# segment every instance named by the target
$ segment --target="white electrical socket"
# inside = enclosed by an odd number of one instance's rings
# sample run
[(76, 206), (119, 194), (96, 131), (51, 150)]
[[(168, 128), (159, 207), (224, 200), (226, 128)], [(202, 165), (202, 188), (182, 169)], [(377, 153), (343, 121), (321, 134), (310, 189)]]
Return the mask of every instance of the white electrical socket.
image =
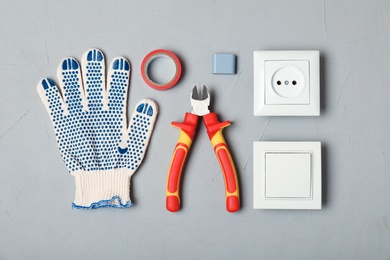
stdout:
[(319, 51), (254, 51), (254, 115), (267, 116), (318, 116), (320, 113), (319, 66)]

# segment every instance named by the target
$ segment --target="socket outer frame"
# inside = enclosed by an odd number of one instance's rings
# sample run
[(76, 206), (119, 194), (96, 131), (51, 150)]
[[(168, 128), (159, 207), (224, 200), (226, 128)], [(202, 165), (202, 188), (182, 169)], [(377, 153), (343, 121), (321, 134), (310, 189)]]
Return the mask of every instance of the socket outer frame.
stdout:
[[(254, 51), (254, 116), (320, 116), (320, 54), (318, 50), (313, 50), (311, 51)], [(305, 61), (305, 60), (309, 61), (309, 79), (305, 79), (309, 88), (309, 104), (289, 104), (287, 99), (285, 104), (267, 104), (266, 99), (266, 85), (265, 62), (268, 61), (281, 61), (281, 63), (292, 61)]]

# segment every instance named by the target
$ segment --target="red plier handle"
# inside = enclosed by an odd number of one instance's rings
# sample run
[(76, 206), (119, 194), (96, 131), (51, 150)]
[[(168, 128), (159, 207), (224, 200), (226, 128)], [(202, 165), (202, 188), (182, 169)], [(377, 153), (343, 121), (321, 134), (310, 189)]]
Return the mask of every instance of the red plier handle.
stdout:
[[(224, 176), (226, 200), (226, 207), (229, 212), (235, 212), (240, 209), (239, 192), (238, 182), (236, 170), (230, 153), (222, 133), (222, 129), (230, 125), (230, 121), (219, 122), (215, 113), (213, 112), (208, 114), (204, 115), (204, 123), (206, 127), (208, 135), (213, 146), (216, 155), (218, 159)], [(173, 122), (172, 125), (180, 129), (180, 136), (174, 151), (169, 170), (168, 175), (166, 191), (166, 209), (174, 213), (180, 209), (180, 202), (179, 189), (181, 176), (183, 167), (194, 136), (198, 120), (198, 116), (190, 113), (186, 113), (184, 121), (181, 123)]]
[(179, 190), (180, 182), (182, 171), (187, 155), (192, 143), (194, 137), (197, 124), (198, 120), (198, 116), (190, 113), (186, 113), (183, 123), (173, 122), (172, 121), (172, 125), (180, 129), (180, 135), (175, 148), (172, 158), (168, 174), (167, 184), (166, 191), (166, 207), (168, 211), (175, 212), (180, 209), (180, 201)]
[(229, 150), (222, 133), (223, 128), (227, 127), (231, 124), (230, 121), (219, 122), (215, 112), (211, 112), (203, 117), (209, 138), (213, 146), (216, 155), (219, 161), (224, 177), (225, 184), (226, 204), (226, 209), (230, 212), (235, 212), (240, 209), (239, 190), (237, 174), (233, 160)]

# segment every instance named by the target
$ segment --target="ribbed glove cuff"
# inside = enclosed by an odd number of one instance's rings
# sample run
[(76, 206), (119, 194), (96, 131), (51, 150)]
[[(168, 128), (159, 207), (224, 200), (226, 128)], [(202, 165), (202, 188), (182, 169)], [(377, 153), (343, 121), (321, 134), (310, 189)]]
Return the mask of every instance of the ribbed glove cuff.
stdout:
[(129, 169), (121, 168), (122, 169), (117, 169), (102, 171), (86, 171), (80, 170), (71, 173), (75, 178), (76, 189), (75, 200), (72, 204), (73, 208), (82, 209), (92, 209), (105, 207), (122, 208), (129, 208), (132, 204), (130, 200), (130, 179), (131, 173)]

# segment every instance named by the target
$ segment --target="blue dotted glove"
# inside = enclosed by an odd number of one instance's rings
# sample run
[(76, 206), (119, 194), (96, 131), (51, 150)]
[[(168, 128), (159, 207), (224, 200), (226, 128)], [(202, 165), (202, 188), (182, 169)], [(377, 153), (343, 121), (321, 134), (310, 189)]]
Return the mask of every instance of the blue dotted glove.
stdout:
[(127, 127), (127, 97), (130, 69), (130, 64), (124, 57), (115, 58), (108, 70), (107, 85), (105, 73), (105, 61), (102, 51), (92, 48), (83, 55), (81, 65), (74, 58), (66, 58), (61, 62), (57, 72), (60, 88), (58, 88), (52, 80), (45, 78), (38, 83), (37, 90), (52, 120), (58, 145), (64, 161), (70, 173), (75, 177), (76, 189), (74, 208), (86, 208), (91, 209), (105, 207), (125, 208), (131, 206), (130, 195), (130, 178), (137, 169), (141, 163), (150, 139), (158, 111), (157, 105), (153, 100), (147, 99), (141, 100), (137, 105), (130, 119), (129, 127)]

